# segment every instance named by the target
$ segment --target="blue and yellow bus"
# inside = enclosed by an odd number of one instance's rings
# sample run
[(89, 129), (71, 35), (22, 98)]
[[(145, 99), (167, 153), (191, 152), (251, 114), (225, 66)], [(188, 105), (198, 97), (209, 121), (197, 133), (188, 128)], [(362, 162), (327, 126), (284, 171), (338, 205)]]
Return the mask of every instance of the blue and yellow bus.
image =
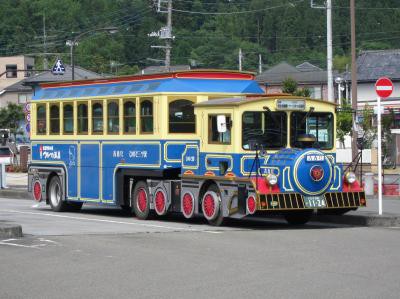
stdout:
[(290, 224), (305, 224), (316, 210), (343, 212), (366, 205), (365, 195), (353, 172), (343, 172), (343, 167), (335, 162), (335, 105), (327, 102), (288, 95), (265, 95), (251, 73), (211, 70), (201, 70), (173, 73), (43, 84), (35, 92), (31, 107), (31, 143), (32, 161), (28, 171), (29, 188), (35, 200), (47, 202), (54, 211), (78, 210), (87, 202), (120, 207), (130, 210), (140, 219), (146, 219), (152, 215), (164, 215), (171, 212), (181, 213), (187, 218), (198, 216), (205, 217), (211, 225), (219, 225), (227, 218), (241, 218), (255, 213), (282, 214)]

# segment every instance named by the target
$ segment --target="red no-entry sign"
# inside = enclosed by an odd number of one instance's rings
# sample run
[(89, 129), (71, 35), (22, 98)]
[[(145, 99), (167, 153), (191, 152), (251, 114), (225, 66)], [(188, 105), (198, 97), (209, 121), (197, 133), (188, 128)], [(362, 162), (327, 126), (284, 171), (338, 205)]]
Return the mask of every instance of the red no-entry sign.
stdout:
[(392, 94), (393, 90), (393, 84), (391, 80), (389, 78), (385, 77), (380, 77), (376, 82), (375, 87), (377, 95), (382, 98), (386, 98), (390, 96)]

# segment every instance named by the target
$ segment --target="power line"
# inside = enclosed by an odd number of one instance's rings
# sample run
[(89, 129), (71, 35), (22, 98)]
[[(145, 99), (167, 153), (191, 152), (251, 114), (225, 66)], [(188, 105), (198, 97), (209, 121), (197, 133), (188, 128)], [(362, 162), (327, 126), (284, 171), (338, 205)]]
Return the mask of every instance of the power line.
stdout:
[(174, 11), (184, 13), (192, 14), (209, 15), (231, 15), (244, 14), (257, 12), (266, 11), (279, 8), (288, 7), (295, 7), (295, 5), (299, 3), (304, 2), (304, 0), (298, 0), (281, 5), (270, 7), (265, 7), (267, 8), (249, 10), (232, 12), (208, 12), (192, 11), (176, 9), (171, 9)]

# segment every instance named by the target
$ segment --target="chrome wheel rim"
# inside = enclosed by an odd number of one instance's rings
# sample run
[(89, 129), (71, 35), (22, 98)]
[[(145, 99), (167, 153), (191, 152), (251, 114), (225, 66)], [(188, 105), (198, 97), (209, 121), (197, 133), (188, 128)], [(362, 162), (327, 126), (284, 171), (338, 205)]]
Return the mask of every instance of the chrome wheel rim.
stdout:
[(58, 206), (59, 203), (61, 199), (61, 188), (58, 182), (57, 182), (53, 184), (52, 185), (50, 189), (50, 199), (53, 205), (54, 206)]

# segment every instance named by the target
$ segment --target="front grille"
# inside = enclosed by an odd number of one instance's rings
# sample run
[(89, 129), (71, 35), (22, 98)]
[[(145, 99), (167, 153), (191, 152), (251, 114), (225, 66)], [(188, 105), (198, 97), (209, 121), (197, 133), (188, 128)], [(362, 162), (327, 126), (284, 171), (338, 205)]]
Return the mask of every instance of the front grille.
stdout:
[(365, 200), (365, 193), (363, 192), (337, 192), (333, 193), (327, 193), (325, 194), (325, 198), (327, 206), (327, 208), (349, 208), (358, 207), (363, 205), (365, 205), (360, 203), (360, 200), (363, 199)]
[[(281, 193), (277, 194), (259, 194), (259, 210), (284, 210), (305, 209), (303, 195), (296, 193)], [(326, 208), (354, 208), (366, 205), (363, 203), (361, 203), (361, 199), (365, 200), (365, 192), (333, 192), (331, 193), (326, 193), (324, 196), (326, 203)]]

